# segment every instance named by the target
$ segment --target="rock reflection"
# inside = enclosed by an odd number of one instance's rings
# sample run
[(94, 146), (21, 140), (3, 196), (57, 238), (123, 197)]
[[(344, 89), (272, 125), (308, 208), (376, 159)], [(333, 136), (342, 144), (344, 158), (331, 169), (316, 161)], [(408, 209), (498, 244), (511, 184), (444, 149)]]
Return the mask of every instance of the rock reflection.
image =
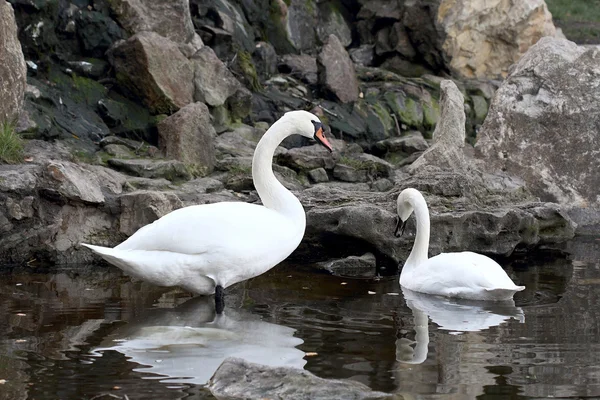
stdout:
[(525, 318), (522, 308), (516, 307), (513, 300), (498, 302), (487, 302), (458, 299), (451, 299), (415, 292), (402, 287), (402, 291), (407, 305), (411, 310), (413, 315), (415, 335), (415, 341), (402, 337), (396, 341), (396, 360), (401, 363), (412, 364), (421, 364), (427, 359), (429, 340), (428, 318), (438, 325), (439, 329), (456, 333), (481, 331), (500, 324), (512, 318), (524, 324)]
[(218, 315), (214, 313), (214, 300), (210, 297), (196, 297), (173, 309), (153, 310), (140, 319), (118, 328), (105, 339), (92, 353), (99, 355), (108, 350), (118, 351), (135, 362), (150, 367), (139, 370), (169, 377), (164, 381), (186, 383), (205, 384), (224, 359), (230, 356), (238, 357), (251, 362), (272, 366), (283, 366), (303, 368), (305, 364), (304, 353), (295, 347), (303, 343), (302, 339), (293, 336), (296, 329), (262, 321), (259, 317), (241, 309), (226, 308), (222, 314)]

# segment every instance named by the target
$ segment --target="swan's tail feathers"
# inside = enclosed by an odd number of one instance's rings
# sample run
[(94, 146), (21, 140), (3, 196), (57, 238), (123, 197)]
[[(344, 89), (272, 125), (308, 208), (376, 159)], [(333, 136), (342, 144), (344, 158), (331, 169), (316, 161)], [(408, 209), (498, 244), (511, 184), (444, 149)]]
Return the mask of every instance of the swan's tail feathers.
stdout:
[(524, 290), (526, 286), (516, 286), (513, 288), (508, 289), (506, 288), (502, 288), (486, 289), (487, 294), (490, 300), (507, 300), (511, 299), (516, 292)]
[(127, 261), (123, 259), (122, 255), (120, 255), (118, 250), (111, 248), (93, 245), (82, 243), (79, 244), (90, 249), (95, 253), (99, 255), (106, 261), (122, 269), (127, 271), (129, 269)]
[(113, 249), (105, 247), (88, 244), (84, 243), (80, 243), (80, 245), (86, 247), (90, 249), (95, 253), (101, 255), (110, 255)]

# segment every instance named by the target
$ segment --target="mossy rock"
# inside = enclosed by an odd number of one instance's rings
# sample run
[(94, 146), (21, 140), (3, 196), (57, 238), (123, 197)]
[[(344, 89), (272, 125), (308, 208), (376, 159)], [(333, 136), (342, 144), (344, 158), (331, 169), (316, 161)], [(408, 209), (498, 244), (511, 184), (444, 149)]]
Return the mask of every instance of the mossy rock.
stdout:
[(437, 124), (439, 120), (440, 116), (440, 110), (438, 101), (434, 98), (431, 98), (431, 101), (422, 101), (423, 115), (423, 130), (426, 134), (426, 137), (431, 138), (431, 135)]
[(384, 94), (384, 98), (390, 108), (398, 118), (400, 122), (416, 129), (421, 129), (423, 122), (423, 109), (420, 102), (408, 96), (403, 92), (398, 92), (389, 91)]

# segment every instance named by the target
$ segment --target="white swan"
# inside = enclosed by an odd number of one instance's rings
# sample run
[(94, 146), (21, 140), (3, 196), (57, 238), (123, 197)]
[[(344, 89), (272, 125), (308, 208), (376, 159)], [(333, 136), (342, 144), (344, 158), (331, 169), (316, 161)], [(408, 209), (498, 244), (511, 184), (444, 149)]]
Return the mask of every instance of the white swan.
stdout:
[(400, 285), (413, 291), (437, 295), (477, 300), (492, 300), (497, 301), (511, 299), (516, 291), (525, 290), (525, 286), (516, 286), (499, 264), (487, 257), (473, 252), (443, 253), (428, 259), (428, 251), (430, 235), (430, 225), (429, 214), (426, 202), (421, 193), (417, 189), (407, 188), (400, 193), (397, 200), (397, 211), (399, 217), (395, 232), (398, 238), (403, 232), (407, 220), (414, 210), (416, 217), (416, 236), (413, 248), (401, 271), (400, 280)]
[(305, 111), (290, 111), (275, 122), (259, 141), (253, 157), (252, 170), (254, 185), (262, 201), (263, 206), (239, 202), (223, 202), (211, 204), (190, 206), (176, 210), (141, 228), (126, 240), (114, 248), (110, 248), (81, 243), (130, 275), (160, 286), (179, 286), (197, 294), (206, 295), (214, 293), (217, 309), (223, 309), (223, 289), (233, 284), (262, 274), (283, 260), (296, 249), (304, 235), (306, 220), (304, 209), (298, 199), (275, 178), (272, 168), (273, 154), (280, 143), (290, 135), (297, 134), (316, 140), (332, 152), (332, 147), (324, 136), (323, 125), (315, 115)]

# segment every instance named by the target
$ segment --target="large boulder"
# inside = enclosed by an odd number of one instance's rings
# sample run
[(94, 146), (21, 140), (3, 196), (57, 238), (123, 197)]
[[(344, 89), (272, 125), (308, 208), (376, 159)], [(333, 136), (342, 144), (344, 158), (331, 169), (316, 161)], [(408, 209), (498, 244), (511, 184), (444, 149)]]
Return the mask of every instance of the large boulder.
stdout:
[(442, 0), (437, 11), (437, 20), (443, 30), (445, 36), (441, 41), (441, 46), (449, 68), (463, 77), (491, 78), (507, 76), (508, 68), (522, 56), (526, 50), (544, 36), (554, 36), (556, 31), (544, 0), (538, 0), (522, 2), (491, 3), (486, 1), (474, 1), (462, 0), (457, 3)]
[(7, 122), (13, 122), (17, 120), (23, 104), (26, 82), (26, 65), (20, 43), (17, 36), (17, 27), (13, 10), (11, 4), (3, 0), (0, 0), (0, 36), (0, 79), (0, 124)]
[(353, 102), (358, 99), (359, 91), (358, 82), (353, 64), (348, 53), (336, 35), (331, 34), (326, 41), (318, 57), (318, 61), (321, 68), (320, 75), (320, 79), (328, 91), (330, 91), (340, 102), (345, 103)]
[(197, 40), (190, 13), (189, 0), (176, 0), (172, 1), (150, 0), (112, 0), (108, 2), (119, 24), (131, 34), (135, 34), (145, 31), (152, 31), (173, 41), (179, 43), (185, 43)]
[(365, 2), (358, 14), (359, 21), (358, 25), (361, 43), (377, 43), (376, 48), (379, 54), (391, 56), (388, 62), (398, 70), (410, 71), (412, 61), (421, 58), (436, 70), (449, 70), (458, 76), (469, 78), (496, 78), (506, 76), (510, 66), (518, 60), (526, 51), (542, 37), (556, 35), (556, 30), (544, 0), (509, 2), (477, 0), (435, 0), (426, 2), (414, 1), (407, 1), (403, 3), (376, 1)]
[(193, 80), (195, 92), (194, 97), (196, 101), (204, 102), (213, 107), (222, 105), (242, 87), (239, 81), (238, 81), (210, 47), (205, 46), (194, 55), (191, 59), (194, 69), (194, 80)]
[(600, 221), (600, 199), (599, 194), (600, 176), (597, 172), (600, 168), (600, 146), (598, 122), (600, 118), (600, 54), (596, 48), (580, 47), (566, 40), (550, 38), (543, 38), (524, 55), (498, 90), (480, 132), (476, 148), (485, 161), (486, 165), (519, 177), (525, 181), (532, 192), (543, 200), (557, 202), (573, 209), (573, 216), (579, 215), (579, 225), (598, 225)]
[(181, 52), (176, 43), (154, 32), (143, 31), (124, 41), (118, 42), (109, 52), (109, 59), (114, 68), (117, 79), (120, 85), (129, 92), (132, 97), (137, 97), (154, 113), (158, 114), (163, 113), (170, 114), (193, 101), (194, 89), (193, 83), (194, 71), (191, 63)]
[(213, 171), (215, 160), (215, 140), (216, 134), (210, 120), (210, 113), (207, 106), (202, 103), (198, 102), (187, 105), (174, 114), (166, 118), (158, 124), (159, 142), (159, 146), (165, 153), (166, 157), (170, 158), (174, 158), (187, 164), (197, 166), (200, 174), (205, 175)]

